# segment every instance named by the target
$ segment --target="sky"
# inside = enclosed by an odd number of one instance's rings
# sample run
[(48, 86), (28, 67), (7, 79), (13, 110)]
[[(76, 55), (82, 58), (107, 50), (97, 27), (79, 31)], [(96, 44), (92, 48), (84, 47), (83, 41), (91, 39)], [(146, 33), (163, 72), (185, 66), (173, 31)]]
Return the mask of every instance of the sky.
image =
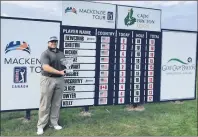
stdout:
[[(186, 30), (197, 31), (197, 1), (95, 1), (98, 2), (111, 3), (113, 4), (126, 5), (142, 7), (154, 8), (161, 9), (162, 11), (162, 18), (161, 16), (162, 24), (162, 28), (165, 29), (173, 29)], [(42, 19), (57, 20), (61, 20), (61, 1), (1, 1), (1, 16), (19, 17), (30, 18)]]

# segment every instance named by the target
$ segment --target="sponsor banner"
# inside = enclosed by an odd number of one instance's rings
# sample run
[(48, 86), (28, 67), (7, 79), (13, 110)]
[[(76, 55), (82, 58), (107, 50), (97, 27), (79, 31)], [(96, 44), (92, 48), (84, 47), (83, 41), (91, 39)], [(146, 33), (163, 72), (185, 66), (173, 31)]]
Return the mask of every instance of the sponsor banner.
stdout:
[(162, 33), (163, 37), (162, 42), (162, 55), (161, 76), (161, 88), (160, 99), (161, 101), (168, 100), (189, 99), (195, 98), (196, 70), (196, 61), (197, 63), (196, 57), (197, 37), (197, 33), (189, 32), (167, 31), (163, 31)]
[(1, 110), (8, 110), (29, 109), (38, 108), (40, 100), (40, 76), (41, 68), (40, 57), (42, 53), (47, 49), (47, 42), (51, 36), (56, 36), (59, 40), (60, 32), (60, 23), (52, 22), (48, 22), (24, 20), (16, 19), (18, 20), (12, 19), (1, 19), (1, 25), (3, 26), (1, 29), (1, 89)]
[(116, 10), (116, 5), (101, 3), (96, 3), (84, 1), (62, 1), (62, 23), (63, 25), (76, 26), (103, 28), (115, 28)]
[(161, 10), (153, 9), (139, 8), (135, 7), (123, 6), (118, 6), (117, 28), (120, 29), (137, 30), (155, 31), (161, 31)]

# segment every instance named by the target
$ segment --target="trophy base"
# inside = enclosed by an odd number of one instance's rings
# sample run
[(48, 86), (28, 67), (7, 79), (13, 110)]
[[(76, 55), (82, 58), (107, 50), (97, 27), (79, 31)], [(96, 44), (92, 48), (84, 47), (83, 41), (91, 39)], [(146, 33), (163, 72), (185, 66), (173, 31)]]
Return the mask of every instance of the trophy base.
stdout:
[(67, 68), (66, 73), (73, 73), (73, 70), (68, 69)]

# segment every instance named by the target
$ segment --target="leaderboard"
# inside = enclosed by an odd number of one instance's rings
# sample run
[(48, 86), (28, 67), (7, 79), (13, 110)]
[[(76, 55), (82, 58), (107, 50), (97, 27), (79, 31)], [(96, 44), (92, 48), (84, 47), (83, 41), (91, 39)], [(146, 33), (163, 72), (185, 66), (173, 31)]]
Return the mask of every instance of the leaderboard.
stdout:
[(65, 74), (65, 87), (62, 99), (62, 107), (78, 106), (101, 105), (126, 104), (131, 104), (149, 102), (155, 102), (159, 100), (160, 78), (161, 50), (161, 32), (157, 32), (134, 30), (115, 29), (97, 28), (66, 26), (61, 26), (61, 44), (60, 48), (64, 53), (65, 57), (72, 56), (73, 58), (73, 63), (70, 68), (74, 71)]

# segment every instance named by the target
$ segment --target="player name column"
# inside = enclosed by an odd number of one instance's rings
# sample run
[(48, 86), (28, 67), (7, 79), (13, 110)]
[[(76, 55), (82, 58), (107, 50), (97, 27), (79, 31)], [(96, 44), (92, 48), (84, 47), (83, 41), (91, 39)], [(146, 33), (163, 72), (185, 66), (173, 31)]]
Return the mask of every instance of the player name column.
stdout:
[(71, 106), (88, 105), (93, 105), (94, 103), (95, 80), (96, 57), (96, 42), (95, 29), (79, 27), (73, 27), (63, 26), (62, 29), (63, 36), (64, 42), (64, 53), (66, 57), (70, 56), (74, 57), (73, 63), (70, 68), (74, 71), (70, 73), (66, 73), (65, 78), (65, 87), (62, 100), (62, 106), (65, 107)]

